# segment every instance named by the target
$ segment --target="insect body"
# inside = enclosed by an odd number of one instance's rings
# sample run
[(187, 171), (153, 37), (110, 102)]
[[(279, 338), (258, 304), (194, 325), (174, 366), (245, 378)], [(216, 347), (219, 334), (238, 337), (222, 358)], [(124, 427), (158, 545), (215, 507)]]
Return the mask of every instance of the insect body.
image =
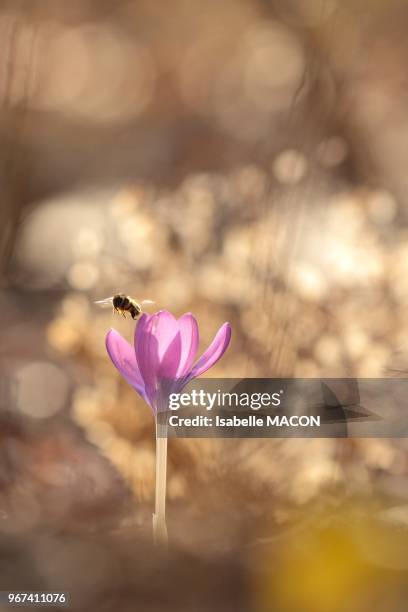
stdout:
[(96, 302), (95, 303), (103, 307), (108, 306), (113, 306), (114, 312), (122, 313), (122, 316), (126, 318), (126, 312), (129, 312), (132, 318), (135, 319), (141, 314), (142, 310), (142, 306), (148, 304), (153, 304), (152, 300), (145, 300), (140, 303), (134, 299), (124, 294), (117, 294), (113, 296)]
[(140, 314), (142, 309), (140, 305), (133, 299), (122, 294), (118, 294), (113, 297), (112, 301), (114, 310), (117, 312), (121, 312), (124, 317), (126, 317), (126, 312), (130, 313), (133, 319), (136, 319)]

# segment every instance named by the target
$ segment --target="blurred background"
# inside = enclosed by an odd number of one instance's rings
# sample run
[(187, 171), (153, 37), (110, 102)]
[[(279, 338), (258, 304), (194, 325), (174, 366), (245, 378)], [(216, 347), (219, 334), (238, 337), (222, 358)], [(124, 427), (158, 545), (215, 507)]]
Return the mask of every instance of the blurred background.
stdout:
[(0, 444), (0, 589), (69, 591), (73, 610), (304, 612), (398, 612), (406, 609), (408, 558), (407, 444), (405, 440), (171, 440), (169, 445), (168, 522), (171, 543), (168, 554), (151, 548), (151, 531), (154, 485), (154, 422), (149, 410), (113, 367), (105, 353), (105, 334), (112, 325), (130, 341), (135, 324), (95, 307), (92, 301), (122, 292), (180, 315), (191, 310), (198, 319), (203, 350), (226, 319), (233, 325), (233, 344), (210, 375), (221, 377), (360, 377), (405, 376), (408, 344), (407, 308), (408, 288), (408, 155), (407, 4), (400, 0), (227, 0), (222, 2), (123, 0), (2, 0), (0, 7), (0, 305), (1, 309)]

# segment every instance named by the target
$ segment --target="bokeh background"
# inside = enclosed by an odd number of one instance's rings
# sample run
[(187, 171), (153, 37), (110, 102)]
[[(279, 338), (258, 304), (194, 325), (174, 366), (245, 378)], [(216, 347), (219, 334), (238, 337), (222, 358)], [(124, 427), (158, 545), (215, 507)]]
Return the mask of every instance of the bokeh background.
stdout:
[(221, 1), (3, 0), (0, 6), (0, 305), (1, 309), (0, 382), (0, 588), (70, 591), (72, 610), (297, 612), (398, 612), (406, 609), (408, 558), (407, 444), (405, 440), (171, 440), (169, 445), (168, 522), (171, 543), (168, 553), (151, 548), (151, 531), (154, 485), (154, 425), (151, 413), (110, 364), (103, 345), (106, 332), (112, 325), (130, 340), (134, 323), (97, 309), (92, 302), (122, 291), (180, 315), (192, 310), (199, 322), (203, 350), (225, 319), (234, 327), (231, 348), (210, 374), (219, 377), (355, 377), (405, 376), (408, 344), (407, 306), (408, 288), (408, 120), (407, 41), (408, 5), (400, 0), (227, 0)]

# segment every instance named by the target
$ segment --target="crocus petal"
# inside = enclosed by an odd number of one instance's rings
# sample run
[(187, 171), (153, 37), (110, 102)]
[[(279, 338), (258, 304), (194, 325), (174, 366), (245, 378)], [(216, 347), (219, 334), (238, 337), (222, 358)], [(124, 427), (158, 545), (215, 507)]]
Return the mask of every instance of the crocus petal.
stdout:
[(161, 311), (147, 318), (141, 317), (137, 326), (135, 338), (135, 352), (141, 375), (144, 382), (146, 392), (150, 404), (155, 411), (157, 410), (157, 399), (159, 395), (171, 390), (174, 381), (177, 377), (177, 372), (179, 367), (181, 351), (181, 340), (178, 325), (174, 316), (166, 311)]
[(138, 318), (137, 323), (135, 328), (134, 339), (134, 346), (136, 350), (137, 342), (137, 335), (142, 333), (142, 331), (147, 323), (152, 317), (154, 315), (149, 315), (145, 313), (144, 313)]
[(154, 399), (157, 391), (157, 372), (159, 364), (158, 349), (158, 345), (157, 340), (152, 334), (154, 315), (150, 316), (143, 314), (139, 319), (136, 327), (135, 338), (135, 353), (141, 376), (143, 380), (146, 392), (150, 404), (153, 408)]
[(218, 331), (211, 344), (194, 366), (187, 377), (187, 382), (190, 380), (199, 376), (205, 372), (215, 364), (222, 356), (226, 350), (229, 344), (231, 336), (231, 327), (229, 323), (224, 323)]
[(126, 380), (135, 388), (144, 399), (146, 399), (144, 383), (138, 366), (134, 349), (116, 330), (112, 329), (107, 333), (106, 340), (106, 346), (108, 354), (115, 366)]
[(134, 351), (137, 359), (136, 347), (137, 347), (140, 336), (143, 332), (146, 325), (153, 315), (149, 315), (145, 313), (144, 313), (138, 318), (137, 323), (135, 328), (134, 337)]
[[(173, 337), (173, 338), (160, 359), (160, 363), (158, 372), (159, 378), (166, 379), (170, 382), (177, 377), (177, 373), (179, 368), (181, 353), (181, 338), (179, 332)], [(161, 343), (159, 340), (159, 353), (161, 348)]]
[(161, 310), (154, 315), (154, 322), (152, 332), (155, 338), (157, 338), (159, 351), (160, 373), (161, 376), (175, 376), (180, 361), (181, 347), (181, 341), (177, 319), (171, 313), (166, 310)]
[(182, 377), (189, 373), (195, 358), (199, 341), (199, 333), (197, 321), (191, 313), (185, 313), (178, 321), (178, 325), (181, 341), (181, 351), (180, 362), (177, 374), (178, 377)]
[[(162, 377), (173, 377), (176, 375), (180, 360), (181, 348), (181, 342), (177, 320), (170, 312), (163, 310), (152, 316), (147, 320), (141, 322), (138, 326), (138, 332), (135, 340), (136, 356), (142, 375), (145, 381), (145, 372), (149, 378), (152, 371)], [(145, 371), (150, 370), (150, 374)]]

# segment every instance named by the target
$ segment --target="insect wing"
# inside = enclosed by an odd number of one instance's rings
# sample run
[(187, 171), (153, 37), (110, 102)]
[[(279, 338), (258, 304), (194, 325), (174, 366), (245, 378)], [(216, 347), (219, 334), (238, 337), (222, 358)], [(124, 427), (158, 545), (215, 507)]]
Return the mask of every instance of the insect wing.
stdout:
[(150, 307), (155, 304), (155, 302), (151, 300), (144, 300), (140, 302), (139, 305), (143, 311), (144, 311)]
[(95, 301), (94, 303), (99, 306), (99, 307), (104, 308), (112, 307), (113, 303), (113, 295), (112, 297), (106, 298), (102, 300)]

